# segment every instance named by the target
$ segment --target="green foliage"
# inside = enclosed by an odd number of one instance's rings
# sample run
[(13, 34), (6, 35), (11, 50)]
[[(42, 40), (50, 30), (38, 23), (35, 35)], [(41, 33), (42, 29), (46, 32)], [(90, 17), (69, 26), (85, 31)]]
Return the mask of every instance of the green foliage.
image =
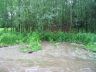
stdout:
[(28, 37), (27, 42), (28, 40), (28, 46), (30, 51), (37, 51), (41, 49), (41, 45), (40, 42), (41, 42), (39, 33), (38, 32), (34, 32), (28, 35)]
[(72, 42), (77, 43), (83, 43), (87, 49), (91, 50), (92, 51), (96, 51), (96, 43), (95, 45), (96, 41), (96, 34), (88, 33), (71, 33), (57, 32), (47, 32), (43, 33), (35, 32), (23, 34), (23, 33), (12, 32), (8, 32), (0, 31), (0, 46), (5, 46), (17, 44), (23, 43), (24, 45), (24, 43), (28, 45), (28, 49), (27, 47), (22, 50), (24, 51), (28, 51), (26, 52), (31, 51), (37, 51), (41, 49), (41, 41), (45, 41), (58, 42), (69, 42), (74, 43)]
[(1, 33), (0, 31), (0, 46), (5, 46), (18, 44), (23, 43), (23, 44), (26, 43), (28, 44), (28, 48), (24, 48), (23, 51), (26, 51), (24, 50), (29, 51), (37, 51), (41, 49), (41, 43), (40, 45), (41, 40), (40, 33), (36, 32), (30, 33), (28, 35), (15, 32), (6, 32), (2, 31)]
[(85, 46), (85, 47), (90, 50), (96, 52), (96, 43), (90, 43)]
[[(15, 31), (23, 32), (27, 32), (35, 30), (43, 31), (51, 27), (49, 26), (53, 24), (59, 26), (60, 25), (65, 26), (63, 25), (68, 24), (69, 27), (71, 24), (73, 28), (75, 26), (76, 29), (79, 28), (81, 29), (82, 28), (87, 31), (94, 32), (96, 32), (95, 27), (96, 29), (96, 1), (94, 0), (86, 0), (88, 1), (84, 0), (13, 0), (15, 1), (11, 0), (0, 0), (0, 27), (5, 27), (9, 28), (9, 27), (13, 28), (13, 27), (17, 30)], [(80, 22), (81, 23), (76, 23), (75, 19)], [(61, 27), (60, 29), (62, 29)]]
[[(71, 42), (82, 43), (86, 45), (90, 46), (90, 43), (92, 43), (96, 42), (96, 34), (88, 33), (73, 33), (55, 32), (48, 32), (46, 31), (51, 31), (52, 28), (54, 30), (55, 27), (53, 26), (59, 26), (56, 29), (64, 31), (64, 29), (68, 30), (70, 27), (70, 31), (73, 31), (73, 29), (77, 31), (82, 30), (82, 31), (91, 32), (96, 32), (96, 0), (59, 0), (0, 0), (0, 26), (2, 29), (0, 28), (0, 44), (3, 45), (10, 45), (19, 43), (23, 42), (24, 43), (28, 43), (30, 51), (36, 51), (40, 49), (40, 40), (52, 41), (63, 42)], [(29, 32), (36, 31), (42, 32), (41, 34), (37, 32), (35, 32), (31, 33)], [(3, 28), (9, 30), (7, 31), (3, 31)], [(8, 33), (12, 31), (17, 31), (14, 33)], [(22, 34), (21, 33), (25, 33), (24, 35)], [(30, 34), (27, 35), (27, 33), (30, 33)], [(21, 32), (20, 33), (16, 33), (19, 32)]]
[(8, 32), (10, 33), (4, 33), (0, 35), (0, 45), (3, 46), (12, 45), (17, 44), (22, 42), (23, 41), (22, 37), (23, 39), (23, 35), (21, 34), (16, 33), (12, 33)]
[(59, 41), (72, 42), (82, 43), (87, 44), (91, 42), (95, 42), (96, 40), (96, 35), (91, 33), (69, 33), (59, 32), (53, 33), (55, 32), (48, 32), (42, 35), (44, 37), (41, 37), (45, 40), (49, 41), (53, 40), (51, 41)]
[(85, 44), (87, 44), (91, 42), (94, 43), (92, 42), (96, 42), (96, 35), (91, 33), (78, 33), (76, 37), (76, 40)]
[(74, 43), (72, 42), (77, 43), (84, 44), (86, 49), (88, 49), (92, 51), (96, 51), (96, 34), (88, 33), (69, 33), (59, 32), (53, 33), (55, 32), (49, 32), (45, 33), (42, 35), (43, 37), (42, 36), (43, 40), (51, 41), (60, 42), (69, 42)]

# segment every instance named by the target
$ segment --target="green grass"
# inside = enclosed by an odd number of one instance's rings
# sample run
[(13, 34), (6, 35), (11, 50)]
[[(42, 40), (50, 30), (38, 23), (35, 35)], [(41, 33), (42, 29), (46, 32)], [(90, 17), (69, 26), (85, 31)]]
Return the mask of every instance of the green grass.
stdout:
[(96, 41), (96, 34), (90, 33), (71, 33), (57, 32), (51, 32), (41, 33), (37, 32), (27, 33), (23, 34), (25, 33), (12, 32), (8, 31), (10, 32), (1, 31), (4, 29), (0, 29), (0, 46), (5, 46), (18, 44), (23, 43), (24, 45), (24, 43), (28, 45), (28, 47), (26, 48), (21, 49), (24, 51), (28, 51), (26, 52), (31, 51), (36, 51), (41, 50), (41, 43), (40, 45), (41, 41), (45, 41), (58, 42), (67, 42), (74, 43), (72, 42), (76, 43), (78, 43), (82, 44), (80, 43), (84, 44), (86, 49), (96, 52), (96, 43), (95, 45)]
[(27, 43), (28, 41), (29, 49), (32, 51), (37, 51), (41, 49), (41, 43), (40, 45), (41, 40), (39, 39), (41, 39), (39, 33), (37, 32), (32, 32), (34, 33), (30, 33), (28, 36)]
[(24, 36), (24, 35), (20, 33), (16, 32), (11, 32), (11, 28), (8, 28), (8, 31), (4, 30), (4, 28), (0, 28), (0, 46), (6, 46), (18, 44), (23, 42), (24, 38), (23, 40)]
[(0, 32), (4, 30), (4, 28), (0, 28)]
[(96, 52), (96, 43), (90, 43), (85, 46), (85, 47), (90, 50), (94, 52)]
[(25, 52), (32, 51), (37, 51), (41, 49), (41, 43), (40, 45), (41, 40), (40, 35), (38, 32), (27, 33), (27, 34), (15, 32), (10, 32), (10, 30), (7, 32), (2, 29), (4, 28), (1, 28), (0, 31), (0, 46), (3, 46), (1, 47), (6, 46), (18, 44), (23, 44), (21, 43), (25, 44), (24, 43), (28, 45), (28, 47), (26, 48), (22, 48), (22, 51), (24, 52), (27, 51)]
[(26, 45), (28, 46), (24, 46), (26, 47), (20, 49), (20, 51), (25, 52), (35, 52), (39, 50), (41, 50), (41, 38), (40, 33), (36, 32), (31, 33), (27, 34), (25, 38), (24, 39), (24, 43), (28, 44)]
[(2, 33), (2, 35), (0, 35), (0, 46), (5, 46), (17, 44), (21, 43), (23, 40), (23, 35), (18, 33), (13, 33), (7, 32), (9, 33)]
[(84, 44), (86, 49), (96, 52), (96, 44), (93, 43), (96, 43), (96, 34), (90, 33), (70, 33), (58, 32), (54, 33), (52, 32), (48, 32), (46, 34), (45, 32), (42, 36), (42, 39), (45, 40), (49, 41), (62, 42), (67, 42), (74, 43), (72, 42), (80, 44)]
[(96, 42), (96, 34), (86, 33), (70, 33), (58, 32), (54, 33), (50, 32), (46, 32), (48, 33), (44, 33), (42, 36), (43, 41), (44, 40), (51, 41), (55, 41), (60, 42), (58, 41), (63, 42), (73, 42), (80, 43), (87, 44), (91, 42)]

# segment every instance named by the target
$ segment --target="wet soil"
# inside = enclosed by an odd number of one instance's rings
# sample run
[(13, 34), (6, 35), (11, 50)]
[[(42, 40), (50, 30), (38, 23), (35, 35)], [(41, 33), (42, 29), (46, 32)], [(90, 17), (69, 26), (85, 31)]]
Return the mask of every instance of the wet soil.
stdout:
[(0, 72), (96, 72), (96, 53), (91, 52), (87, 50), (85, 50), (83, 45), (72, 43), (56, 43), (42, 42), (42, 50), (38, 51), (39, 52), (28, 53), (24, 53), (20, 52), (20, 48), (25, 47), (25, 45), (19, 45), (6, 47), (0, 48)]

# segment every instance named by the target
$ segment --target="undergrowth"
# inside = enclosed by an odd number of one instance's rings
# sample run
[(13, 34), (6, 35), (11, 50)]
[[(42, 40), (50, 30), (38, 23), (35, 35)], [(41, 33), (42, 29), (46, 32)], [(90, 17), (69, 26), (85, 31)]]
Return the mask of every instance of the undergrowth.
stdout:
[(49, 41), (62, 42), (68, 42), (73, 43), (84, 44), (86, 49), (88, 49), (92, 51), (96, 52), (96, 34), (90, 33), (71, 33), (57, 32), (56, 33), (50, 32), (46, 32), (48, 33), (44, 33), (42, 36), (42, 39), (45, 40)]
[(54, 33), (50, 32), (48, 32), (42, 35), (42, 37), (43, 40), (51, 41), (64, 42), (71, 42), (80, 43), (87, 44), (91, 42), (91, 43), (96, 42), (96, 34), (88, 33), (70, 33), (58, 32)]
[(0, 36), (0, 46), (6, 46), (11, 45), (18, 44), (23, 42), (23, 35), (19, 33), (13, 33), (7, 32), (9, 33), (2, 33)]
[(5, 46), (17, 44), (24, 43), (28, 45), (28, 48), (25, 48), (26, 51), (37, 51), (41, 49), (41, 41), (45, 41), (58, 42), (67, 42), (74, 43), (72, 42), (76, 43), (80, 43), (81, 45), (81, 43), (85, 45), (85, 48), (91, 50), (92, 51), (96, 51), (96, 34), (88, 33), (71, 33), (57, 32), (51, 32), (41, 33), (37, 32), (27, 33), (28, 34), (13, 32), (14, 33), (9, 32), (5, 32), (4, 34), (4, 32), (0, 32), (0, 46)]
[(30, 33), (27, 37), (28, 39), (27, 40), (30, 51), (37, 51), (41, 49), (41, 45), (40, 42), (41, 44), (40, 36), (38, 32), (32, 32), (34, 33)]

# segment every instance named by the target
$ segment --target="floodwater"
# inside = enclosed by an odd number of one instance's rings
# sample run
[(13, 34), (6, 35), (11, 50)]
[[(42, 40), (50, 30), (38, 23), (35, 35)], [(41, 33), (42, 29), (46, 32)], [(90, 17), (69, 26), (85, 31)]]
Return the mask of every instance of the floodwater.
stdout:
[(23, 45), (19, 46), (21, 45), (6, 47), (0, 48), (0, 72), (96, 72), (96, 53), (94, 53), (84, 49), (83, 45), (79, 45), (74, 43), (56, 43), (42, 42), (42, 50), (41, 50), (37, 52), (31, 53), (33, 54), (23, 53), (18, 50), (22, 47), (26, 47), (24, 45), (22, 46)]

